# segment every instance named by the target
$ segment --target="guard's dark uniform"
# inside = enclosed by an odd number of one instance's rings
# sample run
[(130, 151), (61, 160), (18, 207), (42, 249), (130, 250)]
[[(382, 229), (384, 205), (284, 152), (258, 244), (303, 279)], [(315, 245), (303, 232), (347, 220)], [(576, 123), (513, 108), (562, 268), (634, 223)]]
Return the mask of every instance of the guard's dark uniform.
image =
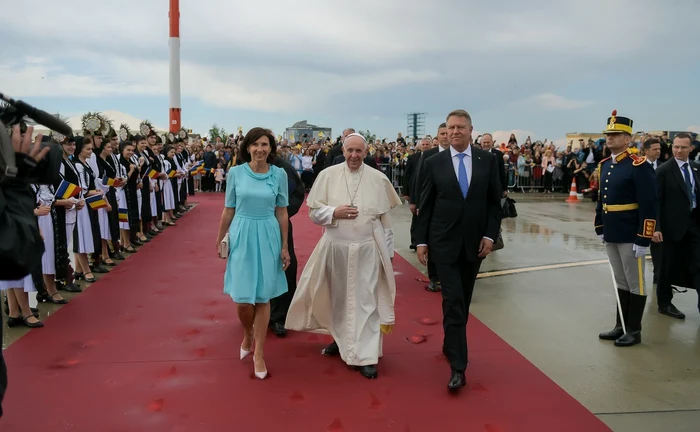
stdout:
[[(631, 346), (641, 342), (641, 323), (647, 296), (644, 276), (646, 259), (635, 250), (649, 247), (656, 227), (656, 215), (658, 199), (655, 192), (657, 188), (654, 169), (646, 160), (627, 149), (621, 153), (600, 161), (598, 168), (599, 180), (599, 196), (596, 209), (595, 224), (596, 233), (603, 236), (606, 246), (606, 251), (614, 274), (627, 334), (623, 332), (620, 316), (618, 311), (616, 326), (612, 331), (600, 334), (600, 338), (606, 340), (615, 340), (615, 346)], [(632, 120), (616, 116), (616, 110), (608, 120), (608, 125), (605, 134), (620, 133), (632, 134)]]

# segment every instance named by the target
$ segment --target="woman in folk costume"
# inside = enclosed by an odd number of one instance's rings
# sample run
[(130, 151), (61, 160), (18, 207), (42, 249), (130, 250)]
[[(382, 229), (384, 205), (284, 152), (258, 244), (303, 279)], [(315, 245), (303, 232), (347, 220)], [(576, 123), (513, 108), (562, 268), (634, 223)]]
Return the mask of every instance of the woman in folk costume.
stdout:
[[(166, 158), (170, 164), (170, 172), (168, 173), (169, 179), (172, 185), (173, 192), (174, 208), (170, 216), (175, 220), (179, 219), (182, 215), (179, 210), (180, 200), (179, 190), (182, 180), (183, 173), (180, 168), (180, 164), (178, 156), (178, 138), (172, 133), (168, 133), (166, 136), (166, 148), (172, 148), (174, 151), (173, 157), (168, 157), (166, 153)], [(174, 177), (170, 177), (172, 170), (175, 170)]]
[(130, 245), (143, 245), (144, 243), (140, 241), (138, 234), (140, 230), (140, 211), (141, 207), (140, 202), (140, 190), (141, 185), (140, 178), (140, 163), (139, 158), (135, 156), (136, 146), (138, 136), (135, 136), (129, 143), (131, 150), (127, 160), (123, 152), (120, 163), (128, 169), (131, 173), (124, 188), (127, 204), (130, 241)]
[[(120, 236), (118, 210), (118, 206), (116, 194), (117, 187), (122, 186), (127, 179), (119, 179), (117, 168), (118, 164), (119, 147), (118, 138), (113, 128), (107, 135), (99, 156), (96, 161), (100, 171), (100, 178), (99, 185), (105, 193), (105, 199), (109, 205), (106, 209), (106, 214), (110, 240), (108, 241), (102, 241), (102, 252), (104, 264), (111, 267), (117, 264), (111, 259), (124, 259), (123, 255), (119, 252)], [(112, 251), (110, 251), (109, 244), (111, 241), (112, 247)]]
[[(73, 233), (75, 229), (78, 208), (83, 206), (76, 197), (65, 199), (70, 203), (64, 206), (56, 207), (56, 219), (59, 226), (54, 226), (56, 251), (55, 256), (56, 282), (58, 289), (70, 292), (81, 292), (81, 288), (74, 282), (70, 281), (69, 276), (70, 259), (69, 254), (70, 246), (73, 242)], [(63, 158), (59, 167), (59, 174), (60, 180), (54, 186), (54, 190), (58, 191), (62, 180), (77, 187), (79, 183), (79, 176), (73, 160), (76, 147), (76, 136), (62, 140), (61, 145), (63, 152)]]
[[(92, 151), (83, 165), (86, 171), (90, 176), (96, 191), (100, 193), (92, 196), (96, 196), (101, 195), (104, 199), (104, 192), (102, 188), (102, 177), (100, 168), (98, 163), (99, 155), (102, 151), (103, 147), (103, 138), (108, 134), (111, 129), (111, 122), (99, 113), (88, 113), (82, 118), (83, 130), (83, 137), (91, 142), (92, 146)], [(106, 208), (93, 209), (90, 205), (86, 205), (87, 209), (90, 216), (92, 228), (92, 236), (94, 244), (94, 251), (90, 257), (89, 264), (92, 271), (98, 273), (106, 273), (110, 271), (103, 262), (109, 259), (109, 255), (103, 255), (103, 243), (110, 241), (109, 224)], [(108, 246), (104, 251), (108, 251)], [(106, 240), (102, 241), (105, 236)]]
[[(134, 146), (132, 142), (127, 140), (120, 143), (120, 153), (118, 167), (119, 172), (118, 177), (126, 180), (124, 186), (117, 188), (116, 192), (118, 205), (120, 231), (122, 250), (129, 253), (134, 253), (136, 250), (131, 243), (131, 230), (134, 225), (130, 222), (135, 216), (132, 214), (139, 208), (136, 199), (136, 191), (135, 184), (132, 180), (134, 175), (138, 175), (135, 165), (130, 162), (134, 150)], [(130, 181), (132, 181), (132, 187), (128, 186)]]
[(152, 183), (153, 187), (151, 195), (151, 217), (152, 223), (151, 234), (154, 235), (158, 234), (164, 230), (161, 220), (162, 220), (163, 206), (162, 179), (167, 177), (162, 172), (162, 160), (159, 153), (162, 149), (162, 139), (157, 135), (150, 135), (147, 139), (148, 147), (145, 151), (148, 155), (152, 168), (158, 175), (152, 179)]
[[(147, 159), (142, 153), (146, 145), (146, 138), (140, 134), (133, 137), (132, 142), (134, 145), (134, 153), (130, 160), (137, 168), (138, 172), (135, 178), (136, 183), (137, 217), (136, 227), (132, 226), (131, 237), (132, 235), (132, 243), (139, 245), (145, 244), (150, 241), (143, 232), (142, 216), (144, 212), (144, 200), (146, 204), (150, 208), (150, 202), (150, 197), (144, 196), (144, 180), (148, 172)], [(150, 209), (148, 207), (148, 212), (150, 215)]]
[(73, 245), (76, 267), (74, 277), (91, 283), (96, 281), (88, 262), (88, 254), (95, 253), (95, 231), (99, 237), (99, 225), (93, 226), (99, 224), (96, 213), (86, 202), (86, 198), (103, 194), (96, 187), (92, 170), (89, 166), (88, 161), (92, 154), (93, 146), (91, 137), (76, 137), (76, 156), (75, 165), (79, 178), (79, 186), (81, 190), (78, 196), (83, 205), (78, 208), (76, 216), (76, 229), (74, 230)]
[(152, 160), (148, 151), (149, 145), (148, 137), (156, 134), (152, 126), (147, 119), (140, 124), (140, 134), (141, 138), (136, 144), (135, 152), (139, 159), (143, 157), (144, 163), (141, 170), (141, 180), (142, 184), (141, 191), (141, 207), (140, 211), (141, 217), (141, 241), (146, 242), (150, 241), (157, 233), (152, 231), (153, 212), (151, 207), (152, 203), (152, 196), (155, 192), (154, 187), (155, 179), (151, 179), (149, 175), (153, 169), (153, 165)]
[(174, 211), (176, 207), (176, 204), (174, 192), (177, 186), (177, 178), (170, 175), (176, 172), (176, 166), (173, 159), (175, 157), (176, 151), (174, 147), (169, 145), (165, 147), (162, 160), (163, 168), (163, 173), (167, 175), (168, 179), (163, 181), (163, 204), (164, 208), (163, 217), (163, 224), (170, 226), (175, 226), (174, 219), (175, 221)]
[[(55, 304), (64, 304), (68, 302), (58, 293), (55, 280), (56, 271), (55, 262), (57, 238), (55, 227), (57, 226), (56, 209), (59, 208), (72, 207), (73, 205), (71, 201), (63, 199), (56, 199), (55, 194), (55, 188), (51, 185), (32, 185), (33, 189), (36, 195), (37, 208), (35, 210), (39, 227), (44, 243), (45, 249), (42, 259), (42, 269), (43, 281), (47, 291), (37, 294), (37, 299), (38, 303), (48, 302)], [(65, 229), (61, 226), (58, 230), (59, 232)]]
[(179, 208), (180, 212), (185, 212), (191, 207), (187, 205), (189, 182), (191, 177), (189, 174), (189, 169), (191, 165), (189, 154), (186, 147), (186, 143), (188, 142), (188, 132), (183, 128), (178, 133), (178, 148), (177, 155), (183, 174), (182, 181), (179, 190), (181, 207)]

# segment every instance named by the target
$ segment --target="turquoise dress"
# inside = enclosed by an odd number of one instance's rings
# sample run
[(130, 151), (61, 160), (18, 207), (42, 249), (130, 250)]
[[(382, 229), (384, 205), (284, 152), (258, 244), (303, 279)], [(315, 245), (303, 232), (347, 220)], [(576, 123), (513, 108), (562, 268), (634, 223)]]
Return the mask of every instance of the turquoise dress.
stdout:
[(288, 207), (288, 183), (286, 171), (271, 164), (268, 173), (262, 174), (253, 172), (248, 163), (231, 168), (227, 176), (225, 207), (235, 209), (235, 215), (229, 228), (230, 250), (224, 281), (224, 292), (232, 297), (235, 302), (241, 304), (267, 303), (271, 299), (286, 293), (288, 288), (281, 258), (282, 241), (280, 227), (275, 215), (275, 207)]

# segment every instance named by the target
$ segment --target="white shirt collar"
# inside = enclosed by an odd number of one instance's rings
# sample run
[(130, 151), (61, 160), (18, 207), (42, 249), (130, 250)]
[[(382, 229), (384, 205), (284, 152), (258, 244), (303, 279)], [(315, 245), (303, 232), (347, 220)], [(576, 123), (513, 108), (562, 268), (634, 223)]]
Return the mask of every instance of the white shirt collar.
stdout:
[(471, 157), (472, 155), (472, 147), (470, 144), (465, 151), (461, 152), (456, 151), (451, 145), (450, 148), (450, 153), (453, 158), (457, 155), (461, 153), (465, 154), (466, 156)]
[(439, 145), (438, 144), (438, 148), (439, 150), (437, 151), (441, 152), (445, 150), (446, 150), (446, 149)]
[(684, 164), (689, 163), (689, 159), (688, 161), (683, 161), (679, 159), (675, 158), (674, 158), (680, 168), (682, 168)]

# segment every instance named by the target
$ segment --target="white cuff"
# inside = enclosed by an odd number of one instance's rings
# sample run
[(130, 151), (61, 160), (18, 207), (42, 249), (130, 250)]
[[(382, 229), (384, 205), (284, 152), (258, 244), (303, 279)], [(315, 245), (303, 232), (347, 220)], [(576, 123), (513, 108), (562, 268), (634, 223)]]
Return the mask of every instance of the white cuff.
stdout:
[(311, 221), (315, 224), (323, 226), (337, 226), (337, 220), (333, 220), (333, 215), (336, 207), (324, 206), (319, 208), (311, 209), (309, 214)]
[(386, 239), (387, 247), (389, 254), (390, 258), (394, 257), (395, 250), (394, 241), (394, 236), (393, 229), (389, 229), (385, 228), (384, 231)]

